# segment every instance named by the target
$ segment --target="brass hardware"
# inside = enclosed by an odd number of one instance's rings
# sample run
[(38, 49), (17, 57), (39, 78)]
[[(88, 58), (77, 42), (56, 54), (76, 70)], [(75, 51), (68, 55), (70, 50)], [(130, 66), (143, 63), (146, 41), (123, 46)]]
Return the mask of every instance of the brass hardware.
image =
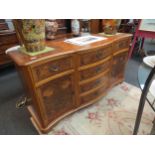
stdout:
[(99, 93), (97, 90), (94, 94), (94, 96), (97, 96)]
[(24, 96), (20, 97), (21, 98), (17, 101), (16, 105), (16, 108), (21, 108), (25, 106), (26, 104), (27, 103), (31, 101), (31, 98), (27, 98), (26, 96)]
[(101, 71), (101, 67), (97, 67), (96, 69), (96, 73), (99, 73)]
[(102, 54), (103, 53), (99, 52), (96, 54), (96, 58), (98, 59), (101, 58)]
[(49, 68), (50, 71), (54, 71), (55, 72), (59, 71), (59, 67), (57, 66), (51, 66), (53, 67)]
[(100, 84), (100, 80), (99, 79), (95, 82), (95, 86), (96, 85)]

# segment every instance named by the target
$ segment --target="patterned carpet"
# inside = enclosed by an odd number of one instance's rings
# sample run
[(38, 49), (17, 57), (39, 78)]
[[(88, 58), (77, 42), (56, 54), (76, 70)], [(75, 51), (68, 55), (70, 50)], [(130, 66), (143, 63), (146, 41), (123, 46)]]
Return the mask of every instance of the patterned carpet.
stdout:
[[(131, 135), (133, 131), (134, 124), (140, 97), (141, 93), (140, 89), (125, 82), (115, 87), (104, 97), (97, 103), (79, 111), (71, 115), (70, 115), (58, 123), (49, 133), (50, 134), (61, 135)], [(154, 117), (154, 114), (152, 110), (148, 104), (146, 103), (144, 111), (142, 118), (141, 125), (139, 130), (139, 134), (149, 134), (151, 130), (152, 126), (152, 122)]]

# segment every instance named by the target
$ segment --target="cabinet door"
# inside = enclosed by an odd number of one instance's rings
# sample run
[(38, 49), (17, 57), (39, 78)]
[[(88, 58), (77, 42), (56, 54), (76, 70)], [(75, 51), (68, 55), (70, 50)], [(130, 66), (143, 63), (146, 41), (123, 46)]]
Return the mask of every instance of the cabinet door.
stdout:
[(117, 81), (122, 80), (124, 78), (125, 64), (126, 66), (127, 56), (127, 51), (125, 51), (125, 52), (117, 54), (114, 56), (113, 57), (112, 71), (111, 74), (112, 77), (111, 78), (113, 83), (117, 83)]
[(67, 75), (63, 77), (61, 77), (51, 81), (44, 85), (39, 88), (39, 95), (42, 105), (43, 106), (45, 110), (45, 114), (49, 122), (54, 120), (65, 113), (69, 111), (75, 107), (75, 99), (74, 92), (73, 79), (73, 75)]

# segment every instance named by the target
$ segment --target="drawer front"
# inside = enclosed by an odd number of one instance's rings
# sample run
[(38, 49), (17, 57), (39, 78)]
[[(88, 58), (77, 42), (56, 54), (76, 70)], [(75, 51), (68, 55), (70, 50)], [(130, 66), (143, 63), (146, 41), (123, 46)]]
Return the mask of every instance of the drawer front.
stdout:
[(91, 52), (88, 52), (80, 55), (80, 66), (89, 64), (94, 63), (105, 58), (106, 57), (111, 55), (112, 51), (112, 46), (109, 45), (109, 46), (101, 48), (95, 49), (96, 50), (91, 50)]
[(103, 72), (109, 67), (110, 63), (110, 61), (111, 59), (107, 61), (102, 64), (96, 66), (88, 69), (84, 70), (81, 71), (79, 77), (80, 75), (80, 80), (85, 80), (92, 77), (97, 75)]
[(85, 104), (89, 102), (90, 102), (98, 97), (106, 92), (108, 88), (108, 86), (106, 83), (105, 85), (94, 92), (82, 97), (81, 98), (80, 100), (81, 104)]
[(49, 62), (46, 63), (35, 67), (33, 68), (33, 72), (35, 80), (36, 81), (40, 81), (44, 79), (57, 74), (68, 70), (73, 68), (73, 64), (72, 59), (71, 57), (66, 57), (68, 58), (62, 58), (58, 60), (56, 60)]
[(113, 50), (116, 51), (127, 48), (129, 48), (129, 46), (130, 40), (128, 39), (120, 41), (119, 41), (113, 44)]
[(18, 41), (16, 35), (17, 34), (12, 34), (10, 35), (1, 35), (0, 38), (0, 46), (10, 44), (16, 44)]
[(101, 77), (97, 79), (87, 83), (80, 86), (80, 92), (82, 93), (90, 90), (103, 84), (104, 83), (108, 83), (110, 78), (110, 72), (109, 71), (106, 73)]
[(53, 120), (58, 117), (65, 113), (66, 112), (74, 108), (75, 106), (75, 99), (74, 92), (73, 79), (73, 75), (66, 75), (66, 76), (53, 80), (44, 85), (39, 88), (39, 94), (38, 94), (43, 106), (44, 106), (46, 112), (45, 112), (47, 117), (49, 121)]

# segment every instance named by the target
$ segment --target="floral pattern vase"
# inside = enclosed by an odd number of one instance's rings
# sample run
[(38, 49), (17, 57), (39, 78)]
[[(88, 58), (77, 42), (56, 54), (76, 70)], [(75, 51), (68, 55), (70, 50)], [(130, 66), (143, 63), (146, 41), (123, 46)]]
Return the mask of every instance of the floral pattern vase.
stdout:
[(25, 19), (21, 20), (15, 20), (14, 24), (15, 24), (16, 29), (18, 37), (20, 40), (24, 45), (28, 53), (29, 52), (37, 52), (45, 49), (45, 20), (41, 19)]
[(120, 25), (120, 21), (122, 20), (119, 19), (106, 19), (102, 20), (103, 29), (105, 34), (109, 34), (113, 35), (117, 33), (118, 26)]
[(55, 39), (55, 36), (58, 30), (58, 22), (57, 24), (56, 20), (49, 20), (45, 22), (46, 28), (46, 38), (49, 39)]

